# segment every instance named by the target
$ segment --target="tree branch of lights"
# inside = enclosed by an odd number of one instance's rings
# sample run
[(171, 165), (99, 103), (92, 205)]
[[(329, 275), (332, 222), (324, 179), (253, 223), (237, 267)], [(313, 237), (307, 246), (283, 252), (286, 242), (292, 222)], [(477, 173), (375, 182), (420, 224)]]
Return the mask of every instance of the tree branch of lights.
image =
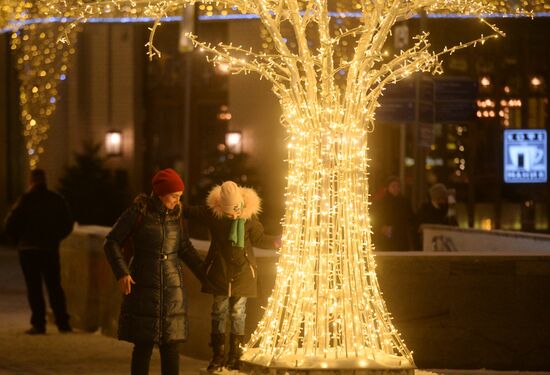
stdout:
[[(489, 35), (437, 52), (431, 52), (428, 33), (419, 34), (413, 47), (394, 56), (387, 56), (383, 50), (393, 25), (421, 12), (447, 12), (479, 15), (498, 11), (500, 2), (461, 0), (349, 0), (337, 2), (322, 0), (204, 0), (199, 3), (225, 7), (235, 11), (258, 14), (274, 53), (255, 52), (247, 48), (230, 44), (209, 45), (188, 34), (195, 47), (206, 51), (212, 64), (227, 64), (233, 73), (256, 73), (271, 82), (282, 109), (282, 124), (288, 131), (288, 175), (283, 239), (274, 289), (268, 301), (264, 315), (247, 345), (243, 359), (249, 363), (271, 367), (332, 369), (351, 368), (414, 368), (413, 358), (393, 324), (377, 280), (369, 217), (368, 162), (368, 139), (375, 120), (374, 113), (385, 87), (417, 72), (441, 73), (440, 56), (505, 35), (491, 24)], [(81, 22), (92, 17), (120, 15), (151, 16), (156, 18), (148, 45), (150, 57), (160, 52), (153, 49), (153, 36), (161, 16), (181, 12), (181, 8), (200, 2), (192, 0), (133, 0), (85, 1), (49, 0), (50, 13), (74, 17)], [(357, 27), (349, 28), (334, 21), (329, 12), (342, 11), (347, 5), (362, 13)], [(348, 57), (335, 53), (344, 42), (353, 45), (353, 53)], [(346, 77), (343, 85), (336, 83), (339, 76)]]

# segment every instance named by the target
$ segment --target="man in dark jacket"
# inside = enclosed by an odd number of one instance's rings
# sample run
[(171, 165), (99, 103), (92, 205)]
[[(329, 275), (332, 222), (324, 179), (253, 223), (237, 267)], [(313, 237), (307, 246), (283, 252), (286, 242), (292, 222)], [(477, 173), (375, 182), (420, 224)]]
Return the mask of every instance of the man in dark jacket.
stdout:
[(424, 203), (419, 209), (417, 213), (417, 217), (419, 228), (417, 232), (417, 246), (420, 250), (423, 245), (423, 233), (422, 224), (430, 224), (454, 226), (459, 226), (455, 216), (450, 214), (449, 203), (451, 196), (445, 185), (441, 183), (437, 183), (429, 189), (429, 201)]
[(66, 309), (65, 295), (61, 285), (59, 247), (60, 241), (71, 233), (73, 226), (73, 221), (67, 203), (63, 197), (47, 188), (45, 171), (41, 169), (36, 169), (31, 172), (29, 191), (20, 197), (6, 217), (5, 225), (7, 234), (16, 241), (19, 252), (19, 257), (27, 288), (27, 296), (32, 313), (31, 318), (31, 328), (25, 332), (29, 334), (44, 334), (46, 330), (46, 309), (42, 286), (43, 280), (48, 290), (49, 301), (55, 317), (55, 322), (60, 332), (64, 333), (72, 330), (69, 324), (69, 316)]
[(445, 185), (441, 183), (437, 183), (429, 189), (430, 201), (423, 204), (420, 208), (417, 214), (419, 224), (434, 224), (456, 226), (458, 225), (456, 218), (449, 214), (449, 194)]
[(384, 195), (383, 197), (373, 203), (372, 214), (372, 224), (374, 235), (374, 239), (376, 250), (389, 251), (408, 251), (414, 249), (414, 231), (415, 223), (414, 216), (411, 205), (407, 198), (401, 195), (401, 184), (397, 177), (392, 176), (388, 178)]

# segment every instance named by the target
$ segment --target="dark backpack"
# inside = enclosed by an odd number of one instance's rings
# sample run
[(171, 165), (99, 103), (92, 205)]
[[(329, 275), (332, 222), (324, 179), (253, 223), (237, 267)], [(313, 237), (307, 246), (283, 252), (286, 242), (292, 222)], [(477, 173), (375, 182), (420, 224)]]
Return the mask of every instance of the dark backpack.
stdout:
[(136, 219), (133, 225), (130, 233), (122, 245), (121, 248), (123, 258), (127, 264), (131, 264), (130, 263), (134, 255), (135, 250), (134, 245), (134, 236), (136, 232), (142, 221), (144, 215), (140, 210), (137, 213)]

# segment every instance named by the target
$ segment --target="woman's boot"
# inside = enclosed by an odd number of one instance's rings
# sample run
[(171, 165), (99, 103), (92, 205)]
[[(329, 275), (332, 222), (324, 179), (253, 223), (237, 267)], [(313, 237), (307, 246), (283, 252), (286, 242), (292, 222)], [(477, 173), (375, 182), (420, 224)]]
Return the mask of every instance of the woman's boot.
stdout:
[(211, 341), (210, 345), (211, 345), (213, 352), (213, 357), (207, 368), (207, 372), (214, 372), (221, 371), (223, 367), (225, 358), (225, 334), (211, 334)]
[(241, 364), (240, 360), (242, 353), (242, 346), (244, 343), (244, 335), (239, 335), (231, 334), (230, 339), (230, 348), (227, 361), (226, 366), (229, 370), (239, 370)]

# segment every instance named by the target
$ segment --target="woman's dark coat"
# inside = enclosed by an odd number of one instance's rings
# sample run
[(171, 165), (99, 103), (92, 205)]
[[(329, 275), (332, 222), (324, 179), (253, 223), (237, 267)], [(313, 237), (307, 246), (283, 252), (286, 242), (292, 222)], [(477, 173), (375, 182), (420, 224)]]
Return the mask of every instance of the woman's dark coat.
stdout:
[[(142, 195), (137, 197), (133, 205), (123, 213), (107, 236), (104, 247), (107, 258), (117, 279), (130, 274), (135, 282), (129, 295), (124, 296), (119, 321), (118, 339), (133, 342), (152, 342), (163, 344), (168, 342), (183, 341), (187, 338), (188, 329), (186, 297), (184, 287), (182, 259), (200, 279), (203, 272), (202, 261), (190, 242), (185, 223), (181, 220), (181, 211), (179, 206), (172, 210), (167, 210), (158, 197)], [(134, 257), (127, 265), (122, 253), (122, 246), (133, 232)]]

